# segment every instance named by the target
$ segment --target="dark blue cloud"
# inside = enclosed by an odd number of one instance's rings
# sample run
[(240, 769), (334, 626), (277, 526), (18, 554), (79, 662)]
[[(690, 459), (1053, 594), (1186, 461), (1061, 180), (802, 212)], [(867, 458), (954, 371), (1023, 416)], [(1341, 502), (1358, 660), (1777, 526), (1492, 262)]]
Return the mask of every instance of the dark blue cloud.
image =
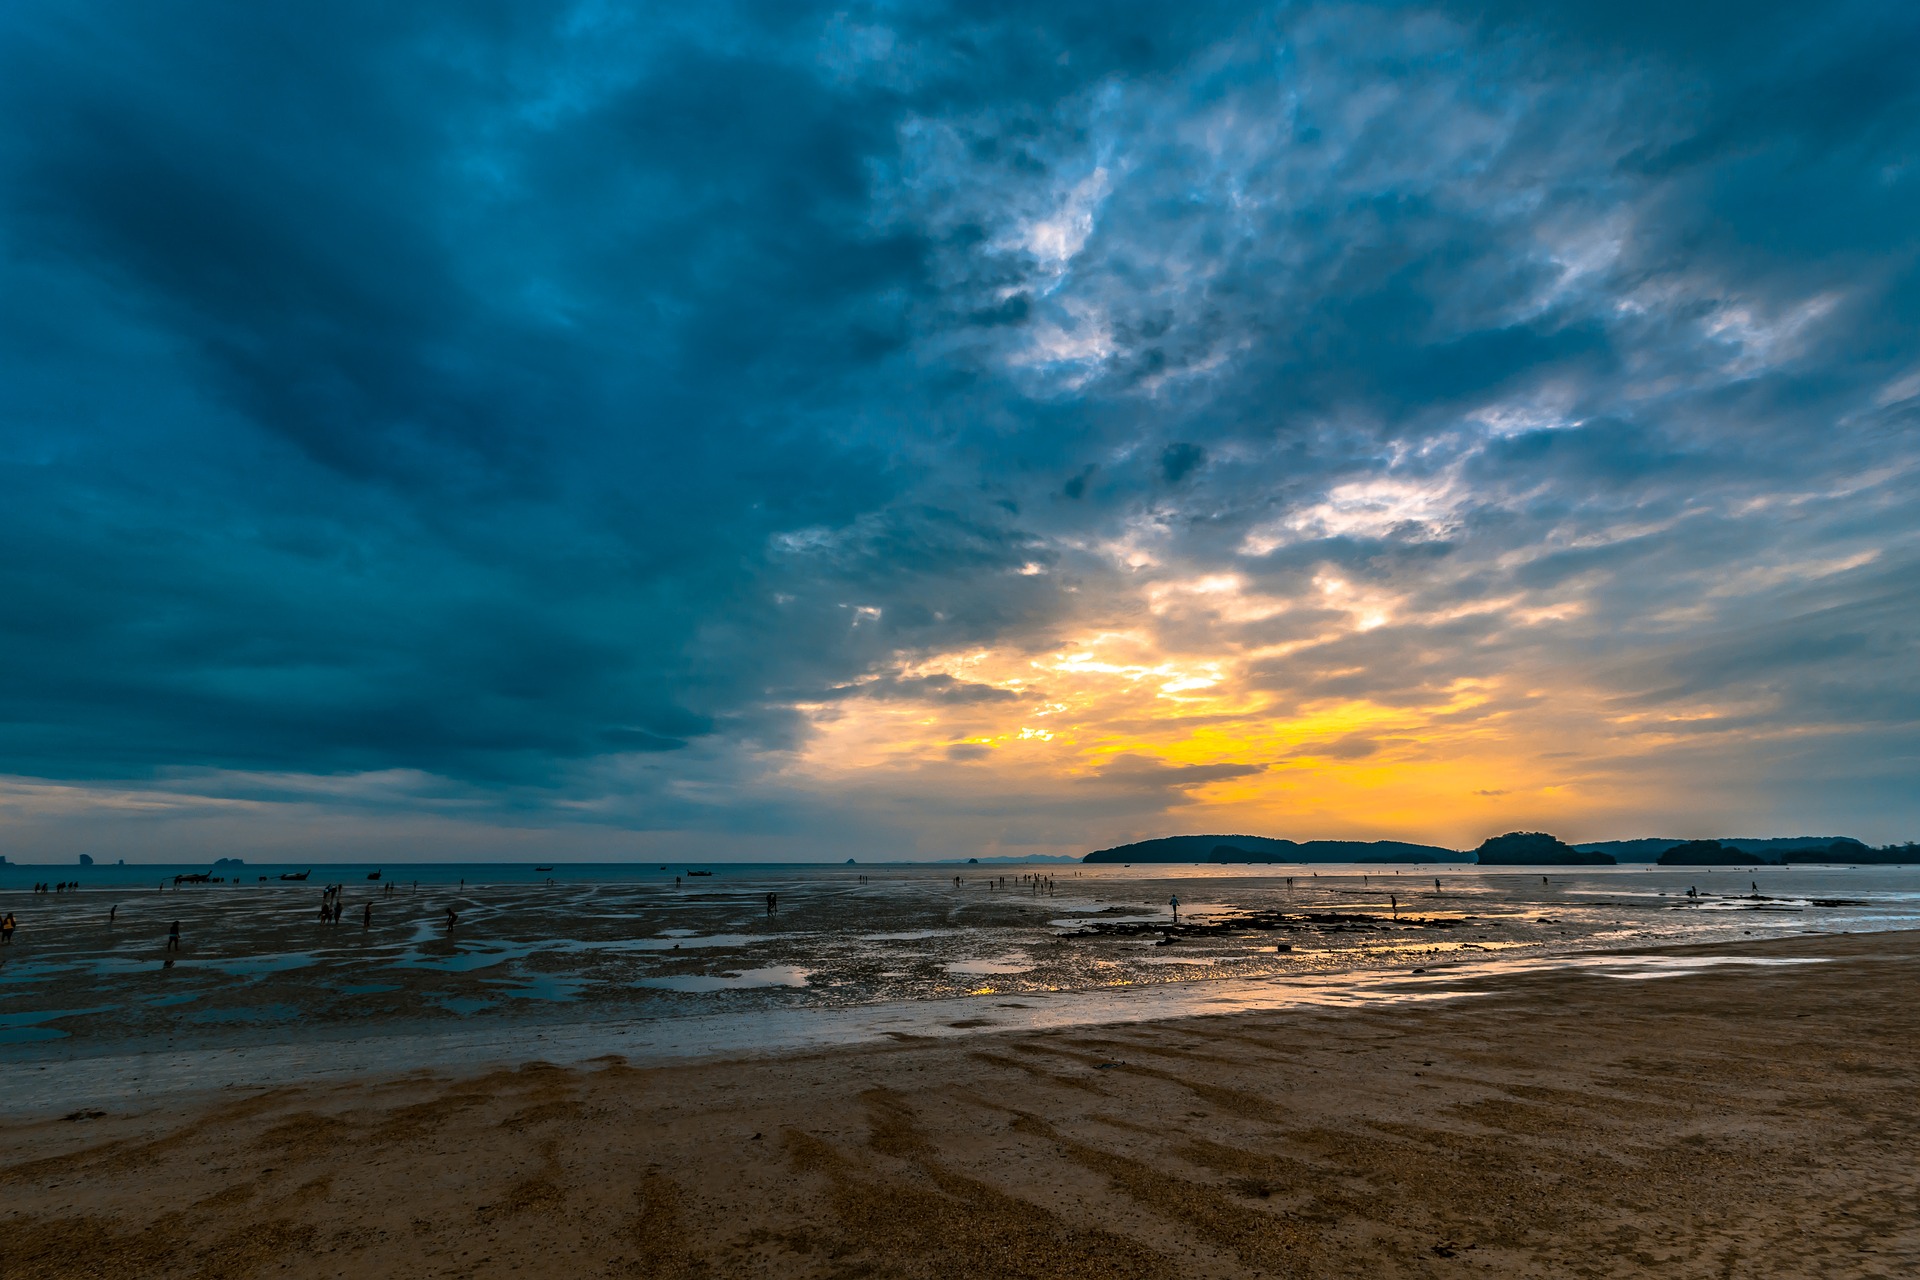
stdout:
[[(1829, 743), (1820, 774), (1915, 743), (1898, 639), (1913, 626), (1915, 416), (1920, 413), (1920, 16), (1899, 5), (1459, 4), (994, 3), (840, 8), (340, 4), (309, 18), (227, 4), (17, 3), (0, 21), (0, 607), (0, 773), (67, 781), (155, 779), (182, 770), (337, 778), (393, 772), (543, 819), (621, 797), (592, 822), (808, 830), (820, 811), (772, 781), (811, 732), (808, 707), (862, 700), (979, 708), (1016, 695), (913, 664), (971, 648), (1030, 654), (1103, 626), (1147, 626), (1168, 646), (1291, 644), (1249, 671), (1283, 706), (1335, 695), (1434, 704), (1461, 678), (1585, 686), (1623, 706), (1736, 700)], [(1149, 585), (1223, 572), (1297, 606), (1270, 619), (1185, 619), (1141, 606)], [(1324, 597), (1332, 578), (1397, 600), (1391, 621), (1307, 644), (1347, 616)], [(1138, 785), (1145, 813), (1188, 784), (1138, 764), (1101, 776)], [(703, 797), (758, 784), (767, 800), (752, 820)]]

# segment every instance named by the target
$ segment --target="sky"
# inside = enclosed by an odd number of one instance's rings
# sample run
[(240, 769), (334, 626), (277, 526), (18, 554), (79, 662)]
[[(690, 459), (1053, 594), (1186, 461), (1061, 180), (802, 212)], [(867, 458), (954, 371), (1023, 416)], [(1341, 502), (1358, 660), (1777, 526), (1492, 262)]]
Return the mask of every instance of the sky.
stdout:
[(1904, 0), (1380, 4), (996, 0), (888, 4), (332, 3), (324, 6), (16, 0), (0, 9), (0, 853), (14, 858), (920, 858), (1069, 853), (1176, 831), (1413, 840), (1467, 848), (1502, 830), (1547, 829), (1568, 839), (1846, 833), (1878, 844), (1920, 836), (1920, 13)]

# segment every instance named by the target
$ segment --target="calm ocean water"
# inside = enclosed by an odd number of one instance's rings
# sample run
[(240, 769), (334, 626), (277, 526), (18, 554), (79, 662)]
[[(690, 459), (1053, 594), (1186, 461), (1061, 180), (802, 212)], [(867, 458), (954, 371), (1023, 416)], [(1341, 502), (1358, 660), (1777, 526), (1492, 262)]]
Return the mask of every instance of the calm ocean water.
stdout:
[[(1920, 928), (1920, 868), (1574, 869), (1027, 865), (652, 865), (316, 864), (308, 881), (280, 881), (281, 867), (243, 867), (222, 884), (173, 886), (172, 877), (206, 867), (0, 867), (0, 910), (15, 912), (20, 929), (0, 955), (0, 1059), (43, 1068), (139, 1056), (149, 1074), (166, 1054), (206, 1069), (209, 1054), (248, 1053), (281, 1069), (315, 1070), (338, 1044), (385, 1046), (354, 1058), (364, 1066), (531, 1052), (736, 1050), (978, 1026), (1036, 1025), (1250, 1007), (1298, 999), (1429, 998), (1443, 979), (1505, 967), (1576, 963), (1598, 951), (1833, 931)], [(341, 922), (320, 920), (325, 885), (343, 885)], [(34, 882), (77, 880), (74, 892), (34, 894)], [(1184, 931), (1166, 942), (1176, 896)], [(164, 950), (173, 922), (181, 924), (181, 950)]]

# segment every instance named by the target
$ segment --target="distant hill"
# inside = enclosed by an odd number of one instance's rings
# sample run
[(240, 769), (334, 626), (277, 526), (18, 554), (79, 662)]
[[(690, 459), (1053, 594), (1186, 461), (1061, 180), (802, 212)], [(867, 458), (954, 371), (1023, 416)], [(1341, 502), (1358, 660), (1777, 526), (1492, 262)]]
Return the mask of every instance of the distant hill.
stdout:
[(934, 859), (930, 865), (1007, 865), (1045, 863), (1079, 863), (1081, 859), (1068, 855), (1014, 855), (965, 858)]
[(1487, 839), (1475, 852), (1479, 865), (1532, 866), (1608, 865), (1615, 863), (1615, 858), (1604, 852), (1577, 849), (1546, 833), (1536, 832), (1513, 832)]
[[(1660, 838), (1589, 842), (1571, 846), (1546, 833), (1514, 832), (1488, 839), (1472, 854), (1437, 846), (1397, 841), (1294, 840), (1254, 835), (1177, 835), (1146, 840), (1091, 852), (1079, 861), (1097, 864), (1261, 864), (1338, 862), (1407, 864), (1476, 862), (1493, 866), (1609, 865), (1615, 862), (1662, 863), (1669, 865), (1749, 865), (1795, 863), (1920, 864), (1920, 846), (1910, 845), (1875, 849), (1849, 837), (1815, 836), (1781, 837), (1731, 837), (1700, 841)], [(1726, 862), (1670, 861), (1662, 855), (1684, 846), (1690, 850), (1680, 858), (1703, 857), (1717, 852)]]
[[(1726, 848), (1759, 855), (1764, 861), (1781, 862), (1790, 854), (1814, 852), (1830, 854), (1834, 845), (1840, 844), (1857, 848), (1862, 856), (1846, 858), (1852, 862), (1861, 860), (1870, 852), (1867, 846), (1852, 838), (1831, 836), (1767, 837), (1718, 837), (1715, 842)], [(1620, 862), (1656, 862), (1667, 851), (1689, 841), (1676, 837), (1592, 842), (1572, 846), (1580, 851), (1607, 853)]]
[(1463, 861), (1461, 853), (1441, 847), (1394, 841), (1293, 840), (1249, 835), (1178, 835), (1147, 840), (1092, 852), (1081, 860), (1087, 863), (1184, 863), (1259, 864), (1318, 862), (1343, 862), (1408, 864)]
[(1696, 840), (1677, 845), (1661, 854), (1657, 865), (1668, 866), (1756, 866), (1764, 864), (1762, 857), (1713, 840)]
[(1577, 844), (1571, 847), (1583, 852), (1603, 853), (1613, 857), (1618, 862), (1654, 862), (1667, 850), (1685, 842), (1679, 838), (1644, 838), (1638, 839), (1590, 842)]

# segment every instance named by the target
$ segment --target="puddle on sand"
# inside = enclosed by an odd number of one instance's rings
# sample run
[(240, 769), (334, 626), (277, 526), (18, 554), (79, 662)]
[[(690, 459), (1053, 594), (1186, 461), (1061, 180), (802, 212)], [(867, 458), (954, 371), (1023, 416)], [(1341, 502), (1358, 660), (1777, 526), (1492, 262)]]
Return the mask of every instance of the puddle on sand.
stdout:
[(1238, 955), (1228, 955), (1209, 957), (1177, 956), (1148, 956), (1141, 959), (1139, 963), (1162, 965), (1208, 966), (1236, 962), (1244, 958)]
[(951, 962), (943, 966), (946, 972), (958, 975), (978, 976), (1029, 972), (1036, 966), (1032, 958), (1024, 954), (1010, 954), (992, 959), (981, 959)]
[(643, 979), (639, 985), (667, 990), (695, 993), (734, 989), (806, 986), (812, 971), (798, 966), (783, 965), (715, 975), (668, 975)]
[(1826, 963), (1828, 959), (1821, 957), (1700, 956), (1674, 957), (1647, 956), (1643, 957), (1600, 957), (1572, 961), (1574, 967), (1587, 968), (1609, 977), (1638, 980), (1678, 976), (1712, 968), (1737, 966), (1768, 967)]
[(185, 1021), (197, 1024), (231, 1024), (287, 1022), (297, 1020), (302, 1016), (299, 1010), (287, 1004), (268, 1004), (236, 1008), (210, 1009), (194, 1011), (186, 1017)]
[(213, 969), (229, 975), (241, 977), (263, 975), (307, 967), (315, 962), (311, 953), (293, 952), (282, 954), (230, 959), (212, 959), (193, 963), (190, 967)]
[(202, 992), (190, 992), (153, 998), (141, 1002), (150, 1007), (169, 1007), (193, 1002), (202, 998)]
[(565, 977), (546, 974), (527, 974), (518, 978), (515, 985), (499, 987), (500, 993), (513, 998), (561, 1002), (576, 1000), (591, 984), (590, 979)]
[(107, 1012), (104, 1007), (17, 1013), (0, 1015), (0, 1044), (17, 1044), (66, 1038), (70, 1033), (62, 1029), (40, 1025), (54, 1020)]

